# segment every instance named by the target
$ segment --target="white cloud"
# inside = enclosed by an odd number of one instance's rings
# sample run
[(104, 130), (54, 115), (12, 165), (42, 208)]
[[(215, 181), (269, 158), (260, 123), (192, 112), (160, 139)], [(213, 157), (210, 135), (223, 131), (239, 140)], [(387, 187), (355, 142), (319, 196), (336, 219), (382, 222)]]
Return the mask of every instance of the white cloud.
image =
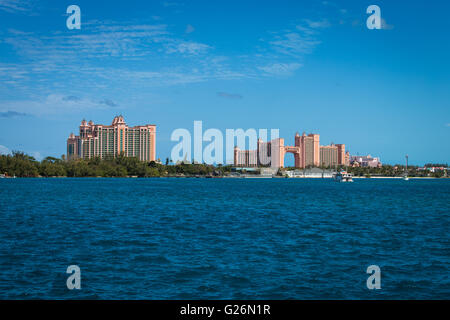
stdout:
[(326, 19), (318, 20), (312, 20), (304, 19), (302, 24), (297, 25), (294, 30), (289, 30), (282, 34), (276, 34), (273, 40), (269, 42), (277, 52), (298, 57), (303, 55), (312, 53), (313, 51), (321, 42), (318, 38), (319, 30), (327, 28), (331, 26), (330, 22)]
[(7, 118), (22, 117), (27, 116), (27, 114), (13, 111), (9, 110), (8, 111), (4, 111), (0, 112), (0, 118)]
[(309, 27), (313, 29), (323, 28), (327, 28), (331, 26), (331, 23), (326, 19), (324, 19), (316, 21), (311, 20), (307, 19), (305, 19), (305, 21), (308, 26)]
[[(134, 74), (139, 78), (141, 71), (155, 79), (160, 79), (156, 85), (186, 83), (205, 81), (216, 77), (220, 79), (229, 78), (241, 78), (243, 74), (232, 70), (208, 52), (213, 48), (206, 44), (181, 39), (174, 36), (168, 31), (166, 25), (158, 24), (115, 24), (111, 21), (105, 22), (91, 21), (83, 24), (84, 28), (83, 33), (55, 33), (48, 35), (11, 30), (2, 42), (10, 45), (23, 58), (24, 62), (20, 64), (0, 63), (0, 89), (9, 88), (15, 88), (34, 96), (36, 86), (40, 86), (48, 96), (50, 87), (54, 91), (64, 91), (78, 85), (92, 88), (109, 87), (111, 83), (123, 80), (129, 75)], [(135, 71), (131, 68), (125, 70), (125, 76), (122, 69), (114, 67), (114, 63), (117, 59), (131, 61), (142, 61), (145, 68)], [(177, 58), (176, 54), (182, 56), (183, 60), (178, 59), (167, 69), (159, 65), (152, 66), (152, 63), (165, 54)], [(198, 72), (193, 72), (192, 64), (199, 68)], [(136, 78), (130, 78), (132, 82), (137, 83)], [(141, 86), (150, 84), (139, 83)]]
[(290, 55), (295, 55), (311, 53), (316, 46), (321, 42), (311, 37), (307, 33), (302, 34), (291, 32), (277, 38), (279, 39), (270, 42), (271, 46), (272, 44), (276, 50), (282, 53)]
[(156, 43), (167, 41), (171, 41), (165, 25), (127, 25), (129, 26), (103, 24), (97, 25), (94, 23), (85, 27), (86, 32), (75, 34), (60, 34), (46, 35), (32, 34), (20, 35), (10, 32), (10, 37), (5, 37), (4, 42), (10, 45), (21, 55), (29, 59), (36, 60), (42, 60), (44, 56), (48, 60), (54, 63), (61, 63), (82, 58), (85, 59), (94, 58), (117, 57), (123, 58), (132, 57), (142, 57), (146, 55), (154, 54), (154, 47)]
[(211, 47), (207, 45), (199, 43), (193, 42), (175, 42), (167, 45), (167, 50), (166, 52), (170, 54), (173, 53), (178, 53), (190, 55), (197, 55), (206, 53)]
[(24, 0), (0, 0), (0, 10), (2, 10), (8, 12), (25, 12), (30, 10), (30, 1)]
[[(321, 42), (318, 38), (321, 29), (326, 28), (329, 24), (327, 20), (305, 20), (294, 29), (278, 33), (267, 40), (264, 47), (259, 51), (242, 55), (224, 57), (215, 55), (213, 47), (207, 44), (186, 40), (173, 34), (165, 24), (159, 24), (153, 20), (147, 24), (143, 22), (130, 24), (125, 22), (101, 21), (90, 20), (83, 23), (83, 32), (41, 34), (9, 29), (3, 40), (3, 44), (9, 44), (24, 61), (19, 64), (0, 63), (0, 90), (18, 89), (25, 98), (20, 101), (7, 101), (1, 105), (1, 111), (12, 111), (34, 114), (53, 113), (74, 108), (92, 107), (96, 108), (116, 105), (101, 98), (72, 101), (64, 100), (65, 95), (55, 95), (54, 92), (84, 92), (85, 88), (102, 90), (110, 88), (126, 91), (152, 87), (203, 82), (211, 80), (224, 80), (250, 78), (272, 75), (286, 75), (291, 74), (302, 65), (292, 61), (300, 61), (303, 56), (312, 52)], [(126, 67), (121, 67), (124, 61), (139, 61), (139, 64), (128, 63)], [(187, 25), (185, 33), (194, 31), (193, 25)], [(41, 97), (36, 99), (36, 92), (40, 92)]]
[(36, 100), (26, 100), (2, 101), (2, 107), (11, 112), (11, 110), (17, 113), (21, 113), (34, 115), (57, 114), (62, 114), (75, 113), (83, 110), (102, 109), (108, 109), (111, 107), (103, 101), (97, 102), (87, 98), (80, 98), (73, 96), (66, 96), (59, 94), (52, 94), (42, 99)]
[[(67, 65), (68, 62), (90, 59), (117, 58), (134, 60), (139, 59), (144, 60), (149, 57), (155, 56), (163, 52), (170, 54), (177, 53), (185, 55), (198, 55), (207, 53), (211, 47), (206, 44), (183, 40), (174, 36), (167, 30), (167, 26), (162, 24), (149, 25), (145, 24), (132, 25), (114, 24), (107, 22), (92, 21), (85, 23), (83, 33), (65, 34), (55, 33), (51, 35), (42, 35), (30, 33), (25, 33), (19, 30), (10, 30), (9, 35), (4, 38), (3, 42), (12, 46), (18, 54), (30, 60), (42, 62), (43, 58), (51, 64), (62, 64)], [(189, 24), (185, 32), (193, 32), (194, 28)]]
[(394, 26), (387, 23), (385, 19), (383, 18), (381, 18), (381, 28), (385, 30), (390, 30), (394, 28)]
[(275, 63), (270, 65), (259, 67), (260, 70), (262, 70), (267, 73), (273, 75), (282, 76), (286, 75), (290, 75), (296, 70), (303, 66), (301, 65), (303, 64), (295, 63)]

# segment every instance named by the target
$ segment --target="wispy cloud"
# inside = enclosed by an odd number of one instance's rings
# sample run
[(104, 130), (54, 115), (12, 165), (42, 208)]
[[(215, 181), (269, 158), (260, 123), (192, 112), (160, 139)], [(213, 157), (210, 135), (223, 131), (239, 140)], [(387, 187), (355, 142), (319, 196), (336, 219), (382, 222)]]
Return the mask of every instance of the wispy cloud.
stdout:
[(187, 55), (196, 55), (205, 54), (211, 47), (208, 45), (200, 43), (192, 42), (185, 42), (173, 41), (173, 42), (166, 45), (167, 49), (167, 53), (171, 54), (172, 53), (179, 53)]
[(12, 13), (13, 12), (26, 12), (30, 10), (31, 8), (31, 1), (23, 0), (0, 0), (0, 10), (1, 10)]
[(275, 37), (277, 38), (269, 43), (279, 52), (287, 55), (297, 56), (303, 54), (311, 53), (316, 46), (321, 42), (313, 38), (305, 32), (301, 33), (295, 32), (290, 32), (283, 35)]
[(110, 106), (105, 103), (107, 100), (99, 102), (95, 102), (93, 99), (85, 98), (73, 98), (76, 96), (66, 96), (59, 94), (52, 94), (42, 99), (30, 100), (18, 100), (2, 102), (2, 106), (6, 107), (7, 111), (0, 112), (0, 115), (4, 114), (7, 116), (16, 116), (35, 115), (39, 116), (49, 114), (64, 114), (77, 113), (84, 110), (104, 109)]
[[(302, 23), (282, 32), (271, 33), (269, 38), (265, 39), (262, 47), (243, 56), (218, 56), (215, 48), (209, 44), (187, 40), (171, 31), (168, 26), (151, 19), (147, 21), (120, 22), (91, 20), (84, 22), (82, 32), (55, 32), (43, 34), (35, 31), (9, 29), (3, 40), (3, 44), (10, 45), (20, 58), (21, 63), (11, 64), (0, 62), (0, 89), (6, 92), (11, 88), (19, 90), (24, 99), (20, 101), (2, 101), (2, 110), (36, 114), (41, 112), (37, 110), (42, 108), (42, 113), (54, 113), (61, 109), (81, 108), (85, 106), (97, 108), (116, 107), (117, 103), (111, 100), (94, 98), (88, 99), (75, 95), (61, 95), (54, 92), (84, 92), (88, 87), (90, 91), (98, 90), (97, 94), (91, 92), (91, 97), (102, 96), (107, 88), (129, 94), (131, 89), (137, 91), (154, 87), (204, 82), (214, 80), (229, 80), (291, 75), (302, 66), (302, 59), (304, 55), (312, 53), (321, 42), (319, 38), (322, 30), (328, 27), (330, 23), (325, 19), (311, 20), (303, 19)], [(187, 25), (185, 32), (189, 33), (195, 30), (192, 25)]]
[[(11, 86), (21, 87), (41, 85), (45, 83), (50, 83), (58, 89), (82, 83), (87, 86), (97, 87), (101, 85), (107, 86), (106, 80), (116, 81), (123, 80), (131, 74), (135, 74), (138, 78), (143, 74), (150, 76), (154, 79), (158, 78), (162, 79), (158, 85), (165, 84), (197, 82), (213, 78), (216, 74), (219, 78), (237, 76), (242, 77), (237, 73), (227, 69), (209, 53), (214, 49), (207, 44), (180, 39), (167, 30), (167, 26), (162, 24), (133, 24), (93, 21), (89, 21), (84, 24), (83, 33), (65, 33), (41, 34), (11, 29), (3, 40), (4, 44), (9, 44), (24, 61), (19, 64), (10, 64), (0, 63), (0, 87)], [(121, 66), (125, 61), (140, 61), (144, 67), (136, 71), (131, 68), (126, 69), (126, 74), (122, 74), (122, 70), (113, 66), (119, 61)], [(169, 68), (156, 64), (156, 60), (165, 58), (175, 59)], [(216, 67), (215, 71), (210, 69), (208, 62)], [(196, 64), (198, 70), (188, 66)]]
[(303, 64), (295, 63), (276, 63), (269, 65), (260, 67), (258, 68), (271, 75), (283, 76), (290, 75), (296, 70), (303, 66), (301, 65)]
[(65, 101), (70, 101), (77, 102), (83, 100), (79, 97), (75, 96), (65, 96), (67, 97), (63, 97), (62, 100)]
[(163, 54), (180, 54), (184, 56), (196, 56), (208, 53), (212, 47), (207, 44), (180, 39), (167, 30), (167, 26), (163, 24), (132, 24), (108, 22), (90, 21), (83, 24), (83, 33), (56, 33), (44, 35), (16, 30), (9, 30), (9, 34), (3, 39), (4, 43), (10, 45), (21, 56), (29, 61), (35, 61), (40, 68), (61, 65), (65, 66), (69, 63), (75, 61), (94, 62), (98, 65), (98, 61), (89, 61), (99, 59), (142, 60), (146, 60), (150, 57), (159, 57)]
[(230, 99), (242, 99), (243, 97), (242, 95), (238, 94), (229, 93), (225, 92), (219, 92), (216, 94), (220, 97)]
[(106, 99), (102, 100), (98, 103), (103, 104), (110, 107), (117, 107), (118, 105), (113, 101), (109, 99)]
[(154, 54), (154, 49), (157, 44), (166, 42), (169, 43), (176, 41), (170, 37), (165, 25), (112, 25), (94, 22), (84, 24), (85, 28), (84, 33), (66, 33), (64, 34), (56, 33), (49, 35), (34, 34), (30, 33), (18, 35), (17, 32), (10, 32), (10, 36), (5, 37), (4, 42), (12, 46), (21, 56), (34, 60), (42, 60), (42, 57), (46, 57), (46, 59), (55, 63), (81, 58), (88, 59), (96, 58), (95, 59), (108, 57), (113, 58), (127, 58), (148, 56)]
[(20, 117), (27, 116), (27, 114), (25, 113), (18, 112), (9, 110), (8, 111), (0, 112), (0, 118), (7, 118)]
[(331, 23), (326, 19), (316, 20), (316, 21), (308, 19), (305, 19), (305, 21), (308, 27), (314, 29), (327, 28), (331, 26)]
[(381, 18), (381, 28), (385, 30), (390, 30), (394, 29), (394, 25), (388, 24), (384, 18)]
[(331, 26), (331, 23), (326, 19), (316, 20), (304, 19), (303, 23), (296, 25), (294, 30), (289, 30), (282, 34), (276, 34), (273, 40), (269, 42), (275, 50), (281, 53), (296, 57), (299, 57), (313, 52), (314, 50), (321, 42), (318, 38), (319, 30), (327, 28)]

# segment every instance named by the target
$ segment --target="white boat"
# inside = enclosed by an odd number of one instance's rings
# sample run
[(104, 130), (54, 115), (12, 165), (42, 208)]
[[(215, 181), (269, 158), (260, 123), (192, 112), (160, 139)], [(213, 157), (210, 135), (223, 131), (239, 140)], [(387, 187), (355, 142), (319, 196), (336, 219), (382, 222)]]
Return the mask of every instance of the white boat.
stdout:
[(333, 173), (333, 177), (334, 181), (341, 182), (353, 182), (353, 176), (352, 174), (347, 172), (348, 171), (339, 171), (341, 172), (337, 172)]
[(341, 171), (339, 172), (333, 173), (333, 179), (338, 182), (353, 182), (353, 178), (352, 174), (349, 173), (345, 171)]
[(406, 155), (406, 162), (405, 173), (403, 177), (404, 182), (405, 181), (408, 181), (409, 180), (408, 173), (408, 155)]

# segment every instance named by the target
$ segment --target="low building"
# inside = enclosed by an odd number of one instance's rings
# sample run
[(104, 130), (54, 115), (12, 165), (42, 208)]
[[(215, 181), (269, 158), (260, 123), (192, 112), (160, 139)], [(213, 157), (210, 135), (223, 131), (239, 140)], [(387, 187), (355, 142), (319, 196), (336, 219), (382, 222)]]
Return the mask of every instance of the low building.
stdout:
[(361, 156), (357, 155), (359, 156), (351, 156), (350, 159), (350, 165), (353, 167), (368, 167), (373, 168), (380, 167), (383, 165), (378, 157), (373, 157), (370, 155), (365, 156)]
[(290, 178), (332, 178), (333, 172), (332, 170), (325, 170), (317, 168), (310, 168), (312, 169), (307, 169), (301, 170), (297, 169), (288, 171), (285, 171), (284, 174), (286, 175)]

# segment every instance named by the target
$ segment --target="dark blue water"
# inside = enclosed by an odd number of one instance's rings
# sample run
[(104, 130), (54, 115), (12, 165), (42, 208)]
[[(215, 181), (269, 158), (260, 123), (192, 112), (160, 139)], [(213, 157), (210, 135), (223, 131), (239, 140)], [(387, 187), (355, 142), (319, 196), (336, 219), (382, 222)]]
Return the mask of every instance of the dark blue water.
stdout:
[[(450, 294), (450, 209), (450, 180), (393, 180), (359, 179), (352, 184), (337, 183), (325, 179), (34, 179), (0, 179), (0, 299), (63, 299), (67, 298), (110, 299), (403, 299), (450, 299)], [(81, 268), (81, 290), (69, 291), (66, 286), (66, 268), (73, 263)], [(381, 290), (368, 290), (366, 268), (374, 264), (381, 268)]]

